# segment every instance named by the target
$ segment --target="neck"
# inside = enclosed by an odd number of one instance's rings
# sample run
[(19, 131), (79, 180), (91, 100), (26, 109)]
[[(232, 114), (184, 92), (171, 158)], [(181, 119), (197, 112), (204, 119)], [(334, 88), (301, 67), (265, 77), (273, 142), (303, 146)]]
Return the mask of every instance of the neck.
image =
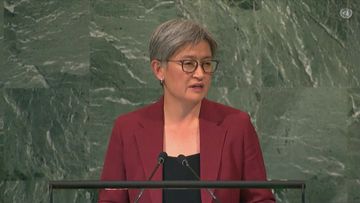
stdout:
[(164, 117), (165, 122), (167, 125), (183, 123), (190, 123), (194, 121), (194, 120), (198, 120), (200, 112), (201, 102), (201, 101), (197, 103), (188, 103), (177, 101), (172, 100), (166, 97), (164, 97)]

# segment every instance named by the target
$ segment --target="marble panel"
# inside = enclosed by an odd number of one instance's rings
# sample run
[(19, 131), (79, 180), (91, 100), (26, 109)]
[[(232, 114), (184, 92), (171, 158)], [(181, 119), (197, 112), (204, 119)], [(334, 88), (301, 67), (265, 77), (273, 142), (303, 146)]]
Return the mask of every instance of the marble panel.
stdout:
[(5, 138), (4, 131), (4, 108), (5, 102), (3, 98), (3, 90), (1, 87), (0, 92), (0, 183), (4, 178), (4, 173), (5, 175), (4, 168), (6, 164), (4, 157), (4, 136)]
[[(258, 36), (263, 40), (262, 65), (262, 79), (265, 87), (277, 87), (281, 86), (290, 87), (296, 87), (300, 86), (309, 87), (348, 87), (354, 85), (358, 86), (359, 76), (357, 69), (352, 64), (357, 64), (358, 60), (351, 56), (351, 52), (356, 53), (359, 57), (359, 51), (354, 46), (354, 40), (359, 34), (358, 30), (359, 19), (355, 16), (349, 19), (342, 18), (339, 13), (342, 8), (350, 8), (355, 11), (359, 9), (359, 4), (354, 1), (349, 2), (347, 6), (345, 1), (336, 2), (332, 1), (313, 1), (309, 0), (297, 1), (263, 1), (263, 11), (257, 12), (261, 31)], [(358, 40), (356, 40), (355, 44), (358, 44)]]
[[(2, 73), (5, 69), (4, 62), (4, 28), (3, 30), (4, 24), (4, 15), (3, 0), (0, 0), (0, 70)], [(4, 82), (2, 78), (0, 76), (0, 88), (2, 88)]]
[[(141, 87), (152, 88), (158, 88), (158, 82), (155, 80), (150, 68), (150, 63), (148, 57), (148, 41), (152, 31), (159, 23), (169, 18), (175, 18), (177, 11), (172, 2), (136, 1), (125, 0), (123, 1), (93, 1), (91, 8), (91, 24), (90, 28), (91, 42), (91, 78), (93, 87), (98, 88), (105, 86), (114, 86), (118, 89), (123, 88), (137, 88)], [(96, 80), (107, 81), (99, 86)]]
[(88, 163), (93, 159), (89, 155), (91, 144), (87, 136), (88, 129), (85, 128), (88, 119), (88, 90), (71, 88), (71, 89), (6, 89), (3, 96), (5, 101), (4, 138), (4, 158), (6, 162), (4, 169), (4, 179), (8, 181), (24, 181), (36, 179), (45, 180), (88, 179), (87, 175), (91, 167)]
[(360, 179), (355, 179), (347, 181), (348, 194), (347, 203), (356, 203), (360, 202), (360, 192), (359, 194), (360, 188)]
[(19, 180), (15, 180), (13, 181), (4, 181), (0, 186), (0, 190), (2, 190), (2, 200), (4, 203), (9, 202), (35, 202), (44, 203), (49, 202), (49, 199), (47, 185), (47, 181), (27, 180), (28, 181)]
[(351, 87), (360, 87), (360, 70), (359, 66), (360, 62), (360, 48), (359, 50), (360, 44), (360, 25), (359, 27), (360, 21), (360, 17), (359, 13), (360, 9), (360, 3), (359, 1), (355, 1), (353, 2), (357, 2), (356, 11), (354, 8), (354, 18), (357, 17), (357, 19), (355, 20), (350, 20), (348, 23), (351, 28), (351, 29), (348, 30), (348, 42), (349, 42), (347, 51), (349, 58), (348, 56), (348, 61), (345, 62), (349, 68), (343, 71), (348, 71), (350, 76), (349, 80), (350, 86)]
[[(48, 203), (50, 199), (49, 198), (48, 182), (44, 180), (28, 180), (24, 181), (20, 180), (18, 181), (8, 181), (4, 182), (0, 186), (3, 190), (1, 202), (27, 202)], [(95, 203), (97, 198), (96, 190), (87, 190), (83, 189), (79, 190), (71, 190), (53, 190), (53, 203), (76, 202), (81, 202), (88, 203), (92, 202)]]
[(4, 0), (4, 6), (5, 10), (4, 17), (5, 26), (4, 31), (5, 66), (7, 67), (2, 73), (0, 77), (3, 82), (5, 87), (12, 88), (40, 88), (63, 87), (79, 87), (87, 84), (88, 79), (89, 67), (89, 4), (89, 0), (71, 1), (33, 1), (11, 0)]
[[(5, 105), (3, 98), (3, 81), (0, 76), (0, 194), (3, 194), (2, 188), (4, 176), (4, 168), (5, 164), (4, 155), (4, 103)], [(0, 72), (2, 72), (5, 70), (4, 61), (4, 28), (3, 30), (4, 24), (4, 6), (3, 8), (4, 3), (3, 0), (0, 0)], [(4, 202), (3, 201), (0, 197), (0, 202)]]
[(260, 121), (259, 126), (262, 137), (262, 142), (264, 158), (267, 162), (267, 167), (269, 178), (274, 179), (301, 179), (307, 181), (307, 194), (310, 202), (346, 202), (347, 195), (346, 178), (347, 169), (355, 163), (347, 163), (347, 121), (350, 108), (348, 100), (348, 93), (346, 89), (328, 88), (293, 88), (283, 89), (263, 88), (261, 94), (263, 98), (260, 108)]
[(346, 153), (348, 157), (348, 162), (349, 166), (347, 172), (347, 178), (349, 179), (360, 180), (360, 175), (359, 171), (360, 167), (360, 88), (349, 89), (349, 106), (350, 104), (349, 116), (347, 122), (348, 130), (347, 151)]

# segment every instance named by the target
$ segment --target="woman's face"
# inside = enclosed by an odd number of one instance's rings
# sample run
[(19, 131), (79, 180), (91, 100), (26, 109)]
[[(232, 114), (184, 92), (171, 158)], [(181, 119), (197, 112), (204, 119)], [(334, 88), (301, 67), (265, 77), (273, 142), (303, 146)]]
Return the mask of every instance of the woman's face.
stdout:
[[(196, 44), (187, 44), (182, 47), (166, 62), (167, 66), (165, 68), (161, 68), (164, 80), (164, 96), (169, 100), (176, 100), (181, 102), (185, 102), (198, 103), (206, 96), (211, 84), (211, 73), (207, 73), (202, 69), (200, 64), (205, 61), (212, 59), (212, 54), (211, 49), (207, 41), (203, 40)], [(191, 73), (187, 73), (182, 70), (181, 62), (175, 62), (182, 60), (195, 60), (198, 62), (198, 66), (195, 71)]]

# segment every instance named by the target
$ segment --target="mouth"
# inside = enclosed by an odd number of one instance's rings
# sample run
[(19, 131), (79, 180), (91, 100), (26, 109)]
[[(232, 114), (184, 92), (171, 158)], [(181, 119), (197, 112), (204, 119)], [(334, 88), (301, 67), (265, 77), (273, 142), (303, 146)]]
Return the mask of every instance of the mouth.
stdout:
[(204, 88), (204, 84), (200, 83), (195, 84), (191, 85), (188, 87), (195, 89), (203, 89)]

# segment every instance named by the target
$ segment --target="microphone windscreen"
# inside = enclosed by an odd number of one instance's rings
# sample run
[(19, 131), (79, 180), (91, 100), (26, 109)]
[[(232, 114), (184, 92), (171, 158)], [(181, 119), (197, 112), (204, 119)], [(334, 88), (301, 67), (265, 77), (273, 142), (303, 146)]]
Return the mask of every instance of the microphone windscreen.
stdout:
[(187, 161), (186, 157), (182, 154), (180, 154), (179, 156), (178, 154), (177, 160), (181, 165), (186, 166), (187, 166)]
[(163, 164), (167, 158), (168, 156), (166, 152), (161, 152), (158, 156), (158, 162), (159, 164)]

